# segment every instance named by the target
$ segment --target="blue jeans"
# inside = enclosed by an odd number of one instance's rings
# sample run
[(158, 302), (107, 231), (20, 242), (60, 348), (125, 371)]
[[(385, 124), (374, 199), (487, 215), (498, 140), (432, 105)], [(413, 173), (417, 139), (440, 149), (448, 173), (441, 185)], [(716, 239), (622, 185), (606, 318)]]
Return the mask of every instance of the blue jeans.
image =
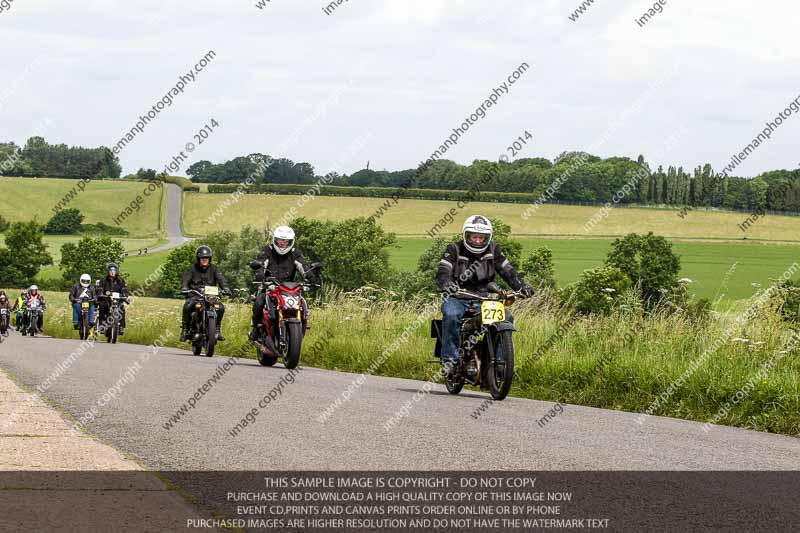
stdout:
[[(468, 309), (473, 306), (480, 307), (480, 300), (465, 300), (453, 297), (448, 297), (443, 301), (441, 309), (443, 317), (442, 336), (442, 362), (450, 361), (455, 362), (459, 360), (459, 342), (461, 330), (461, 320)], [(506, 308), (506, 320), (513, 323), (513, 318), (510, 309)]]
[[(73, 324), (79, 323), (79, 318), (81, 307), (80, 301), (73, 304)], [(94, 321), (94, 313), (95, 309), (95, 305), (90, 303), (89, 310), (89, 319), (90, 327), (93, 327)]]

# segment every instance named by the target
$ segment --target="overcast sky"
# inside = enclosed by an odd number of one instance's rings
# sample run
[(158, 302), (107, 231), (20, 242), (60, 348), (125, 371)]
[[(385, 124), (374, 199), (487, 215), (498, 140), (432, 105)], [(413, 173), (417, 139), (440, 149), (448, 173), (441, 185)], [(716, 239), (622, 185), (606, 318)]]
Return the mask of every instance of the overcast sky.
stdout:
[[(708, 161), (719, 171), (800, 93), (799, 5), (787, 0), (765, 2), (669, 0), (661, 13), (642, 28), (635, 23), (653, 2), (597, 0), (575, 23), (568, 18), (581, 0), (504, 1), (426, 0), (348, 0), (327, 16), (320, 0), (271, 0), (262, 10), (249, 0), (113, 0), (14, 0), (0, 15), (0, 141), (24, 142), (47, 116), (52, 122), (42, 134), (49, 142), (88, 146), (112, 146), (210, 50), (217, 52), (212, 62), (120, 154), (124, 174), (145, 166), (161, 170), (212, 117), (221, 127), (191, 154), (189, 163), (203, 159), (216, 162), (255, 152), (310, 162), (320, 175), (334, 169), (350, 174), (371, 162), (371, 169), (410, 169), (423, 160), (523, 61), (533, 66), (446, 157), (466, 165), (476, 158), (496, 160), (516, 137), (529, 130), (536, 138), (518, 157), (554, 157), (564, 150), (588, 150), (603, 157), (644, 155), (653, 163), (678, 163), (690, 169)], [(765, 170), (797, 167), (800, 115), (787, 120), (736, 172), (753, 176)], [(686, 130), (674, 147), (664, 150), (666, 139), (680, 127)], [(369, 136), (362, 149), (348, 150), (356, 138)]]

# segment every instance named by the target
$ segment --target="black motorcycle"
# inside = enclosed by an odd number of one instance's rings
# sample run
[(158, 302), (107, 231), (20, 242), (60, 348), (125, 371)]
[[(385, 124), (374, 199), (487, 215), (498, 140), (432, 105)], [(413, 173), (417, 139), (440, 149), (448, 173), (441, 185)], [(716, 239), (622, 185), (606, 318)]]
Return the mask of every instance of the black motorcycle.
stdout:
[[(490, 295), (486, 297), (475, 295), (474, 300), (462, 319), (459, 343), (459, 359), (451, 375), (445, 378), (445, 386), (450, 394), (459, 394), (465, 384), (478, 386), (482, 389), (488, 389), (494, 400), (503, 400), (510, 390), (514, 374), (514, 350), (512, 336), (515, 327), (506, 318), (505, 307), (513, 304), (516, 298), (524, 296), (519, 292), (505, 292), (492, 283), (489, 288)], [(435, 355), (441, 364), (442, 334), (442, 320), (435, 319), (431, 325), (431, 336), (436, 339)]]
[[(284, 281), (280, 282), (275, 278), (267, 275), (262, 262), (254, 261), (250, 263), (251, 270), (263, 270), (264, 280), (254, 282), (257, 288), (253, 300), (265, 292), (268, 304), (264, 306), (262, 322), (264, 325), (259, 338), (250, 341), (256, 348), (257, 359), (262, 366), (273, 366), (281, 357), (287, 370), (296, 368), (299, 363), (303, 338), (308, 328), (308, 305), (302, 293), (320, 287), (306, 280), (310, 273), (321, 269), (321, 263), (313, 263), (301, 283)], [(269, 317), (269, 308), (274, 309), (274, 315)]]
[[(123, 311), (123, 306), (130, 301), (116, 292), (106, 292), (106, 294), (101, 294), (97, 296), (98, 300), (104, 300), (108, 301), (108, 312), (103, 321), (99, 323), (98, 332), (104, 335), (109, 343), (117, 343)], [(97, 318), (99, 322), (99, 309), (98, 308)]]
[(192, 312), (189, 327), (189, 338), (193, 348), (193, 354), (197, 356), (205, 352), (205, 357), (213, 357), (217, 340), (218, 312), (220, 308), (220, 289), (215, 286), (206, 286), (201, 290), (190, 289), (180, 292), (185, 295), (190, 294), (198, 296), (200, 300), (196, 304), (195, 310)]

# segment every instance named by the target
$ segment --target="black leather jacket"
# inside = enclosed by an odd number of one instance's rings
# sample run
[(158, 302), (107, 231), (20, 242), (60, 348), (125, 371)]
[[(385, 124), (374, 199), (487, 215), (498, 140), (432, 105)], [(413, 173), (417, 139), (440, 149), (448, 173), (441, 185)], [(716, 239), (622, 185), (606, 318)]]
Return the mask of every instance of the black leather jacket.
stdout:
[[(279, 282), (294, 281), (297, 274), (302, 278), (311, 269), (310, 265), (304, 257), (301, 251), (296, 248), (284, 255), (278, 254), (271, 245), (264, 246), (257, 258), (257, 260), (265, 263), (268, 276), (274, 276)], [(256, 271), (256, 281), (263, 281), (264, 275), (264, 270), (260, 269)], [(315, 273), (312, 272), (310, 281), (314, 282), (316, 279)]]
[(69, 294), (69, 300), (71, 303), (75, 303), (79, 301), (80, 296), (83, 292), (85, 290), (90, 300), (96, 300), (96, 290), (95, 286), (90, 284), (89, 286), (85, 288), (78, 282), (71, 290)]
[(200, 266), (196, 263), (183, 273), (181, 284), (181, 290), (190, 289), (199, 290), (206, 286), (217, 286), (224, 291), (228, 291), (227, 283), (224, 277), (217, 269), (215, 265), (211, 264), (203, 270)]
[(453, 296), (464, 299), (474, 298), (474, 294), (483, 297), (488, 296), (487, 286), (495, 281), (497, 272), (510, 285), (513, 290), (520, 290), (525, 283), (518, 275), (508, 260), (501, 251), (499, 244), (493, 242), (482, 254), (474, 254), (466, 249), (462, 241), (448, 245), (438, 267), (436, 278), (437, 290), (446, 291)]
[(123, 297), (128, 297), (128, 290), (125, 281), (118, 275), (113, 278), (107, 276), (99, 280), (98, 288), (102, 294), (109, 292), (117, 292)]

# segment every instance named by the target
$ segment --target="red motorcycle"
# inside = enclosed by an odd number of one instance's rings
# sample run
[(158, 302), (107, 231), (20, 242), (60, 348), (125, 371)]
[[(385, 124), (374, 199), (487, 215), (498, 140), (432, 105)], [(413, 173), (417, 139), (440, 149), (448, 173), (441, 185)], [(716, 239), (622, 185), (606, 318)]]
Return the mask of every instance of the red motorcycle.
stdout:
[[(276, 278), (269, 276), (264, 271), (264, 281), (256, 281), (257, 290), (253, 300), (266, 293), (267, 303), (264, 307), (263, 314), (264, 328), (261, 329), (259, 338), (250, 340), (256, 348), (256, 353), (259, 363), (264, 366), (272, 366), (281, 358), (287, 370), (295, 368), (299, 363), (303, 338), (309, 326), (308, 321), (308, 305), (302, 293), (320, 285), (310, 283), (305, 279), (301, 283), (287, 281), (279, 282)], [(250, 265), (255, 271), (264, 269), (264, 263), (254, 260)], [(308, 274), (321, 268), (320, 263), (313, 263), (310, 269), (305, 273), (306, 279)], [(271, 318), (269, 312), (270, 308), (274, 310)]]

